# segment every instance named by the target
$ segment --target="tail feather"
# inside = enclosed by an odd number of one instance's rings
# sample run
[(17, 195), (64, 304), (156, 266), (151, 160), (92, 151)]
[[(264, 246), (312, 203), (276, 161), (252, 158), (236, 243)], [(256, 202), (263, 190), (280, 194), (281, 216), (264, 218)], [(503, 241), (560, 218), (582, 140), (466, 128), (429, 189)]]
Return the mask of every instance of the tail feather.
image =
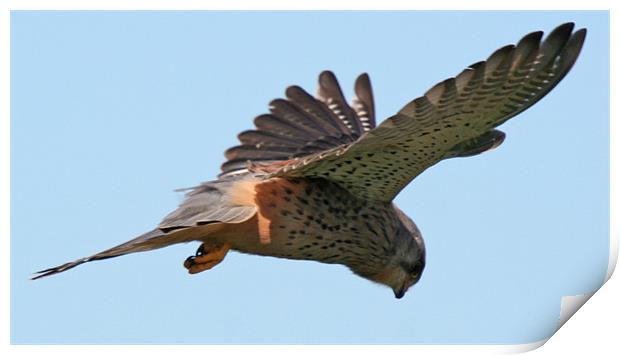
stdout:
[(49, 276), (66, 271), (84, 263), (116, 257), (131, 253), (146, 251), (161, 248), (173, 244), (192, 241), (196, 239), (196, 233), (190, 233), (184, 232), (191, 228), (184, 228), (175, 230), (169, 233), (165, 233), (159, 229), (155, 229), (127, 242), (91, 256), (82, 258), (54, 267), (36, 272), (30, 280), (34, 280)]
[(216, 234), (229, 225), (233, 225), (249, 221), (256, 213), (256, 206), (252, 205), (254, 199), (253, 190), (240, 190), (240, 194), (231, 195), (236, 189), (237, 184), (247, 179), (251, 183), (253, 176), (248, 174), (242, 177), (241, 175), (204, 183), (190, 190), (179, 208), (165, 217), (158, 227), (140, 236), (102, 252), (35, 273), (30, 279), (34, 280), (63, 272), (85, 263), (119, 256), (127, 254), (152, 250), (175, 244), (193, 241), (204, 241), (208, 238), (217, 238)]
[(81, 264), (95, 260), (98, 260), (95, 255), (90, 257), (87, 257), (75, 260), (76, 261), (69, 262), (62, 265), (47, 269), (39, 271), (38, 270), (32, 278), (31, 276), (31, 280), (35, 280), (52, 275), (63, 272), (67, 270), (71, 269)]

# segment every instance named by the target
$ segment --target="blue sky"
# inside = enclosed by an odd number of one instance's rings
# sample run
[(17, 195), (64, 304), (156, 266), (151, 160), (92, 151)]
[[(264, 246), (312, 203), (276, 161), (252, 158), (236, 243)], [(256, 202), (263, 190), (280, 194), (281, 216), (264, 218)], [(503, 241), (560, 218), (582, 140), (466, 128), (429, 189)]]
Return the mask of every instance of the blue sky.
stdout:
[[(16, 344), (61, 343), (196, 343), (529, 343), (549, 336), (556, 330), (561, 296), (589, 292), (601, 286), (607, 267), (609, 242), (609, 20), (605, 12), (353, 12), (349, 13), (109, 12), (12, 12), (11, 27), (11, 341)], [(378, 119), (382, 120), (435, 84), (534, 30), (549, 30), (568, 20), (588, 29), (588, 39), (574, 68), (552, 92), (532, 108), (501, 126), (508, 136), (501, 148), (476, 157), (445, 161), (423, 173), (396, 198), (397, 204), (418, 223), (427, 245), (427, 267), (422, 280), (401, 300), (394, 299), (391, 291), (354, 276), (345, 267), (234, 254), (210, 272), (189, 276), (181, 265), (198, 245), (190, 244), (93, 263), (49, 279), (27, 281), (32, 272), (106, 249), (152, 228), (183, 199), (174, 189), (215, 178), (225, 149), (236, 144), (236, 133), (251, 128), (252, 118), (266, 111), (269, 100), (282, 96), (286, 85), (298, 84), (313, 92), (319, 71), (333, 69), (350, 98), (355, 76), (368, 71), (374, 85)]]

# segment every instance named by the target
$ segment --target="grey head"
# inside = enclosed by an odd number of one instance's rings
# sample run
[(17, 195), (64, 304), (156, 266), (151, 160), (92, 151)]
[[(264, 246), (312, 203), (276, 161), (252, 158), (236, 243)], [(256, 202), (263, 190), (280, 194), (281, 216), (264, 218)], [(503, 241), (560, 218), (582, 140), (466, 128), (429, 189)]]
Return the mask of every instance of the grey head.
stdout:
[(411, 287), (419, 281), (425, 267), (425, 259), (426, 255), (424, 242), (420, 232), (414, 222), (397, 207), (393, 204), (394, 227), (386, 237), (384, 243), (379, 249), (383, 251), (378, 259), (370, 260), (365, 266), (359, 265), (349, 265), (352, 271), (362, 277), (377, 283), (390, 287), (397, 299), (401, 299)]

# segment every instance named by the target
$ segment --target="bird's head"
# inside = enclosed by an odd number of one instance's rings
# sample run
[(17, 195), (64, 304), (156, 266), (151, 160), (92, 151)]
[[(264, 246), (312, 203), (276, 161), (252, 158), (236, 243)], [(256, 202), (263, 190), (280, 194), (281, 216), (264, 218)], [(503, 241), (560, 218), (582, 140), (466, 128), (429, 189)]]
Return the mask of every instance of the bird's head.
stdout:
[(373, 281), (390, 287), (393, 291), (396, 298), (401, 299), (409, 288), (418, 282), (421, 276), (425, 266), (425, 246), (420, 232), (412, 220), (395, 206), (394, 207), (400, 223), (396, 231), (396, 235), (391, 240), (389, 256), (384, 264), (379, 271), (370, 275), (365, 275), (365, 277)]

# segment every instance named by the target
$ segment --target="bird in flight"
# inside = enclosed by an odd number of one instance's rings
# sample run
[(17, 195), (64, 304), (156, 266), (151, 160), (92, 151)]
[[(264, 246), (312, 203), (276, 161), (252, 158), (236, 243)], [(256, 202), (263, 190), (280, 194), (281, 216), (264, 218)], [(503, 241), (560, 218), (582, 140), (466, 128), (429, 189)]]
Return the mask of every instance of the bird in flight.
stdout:
[(574, 23), (565, 23), (556, 28), (543, 40), (541, 31), (528, 34), (516, 44), (499, 48), (484, 61), (472, 64), (455, 77), (442, 81), (376, 127), (374, 99), (368, 74), (359, 75), (355, 83), (355, 98), (349, 106), (333, 73), (327, 70), (320, 74), (317, 94), (315, 98), (298, 86), (287, 87), (285, 99), (275, 99), (270, 104), (270, 112), (254, 119), (255, 129), (239, 133), (240, 145), (227, 149), (219, 177), (189, 189), (183, 202), (154, 229), (134, 239), (99, 253), (39, 272), (33, 276), (33, 280), (65, 271), (83, 263), (194, 241), (202, 243), (194, 255), (187, 258), (183, 265), (192, 274), (211, 269), (225, 258), (229, 250), (250, 254), (346, 265), (354, 274), (391, 288), (396, 298), (401, 298), (409, 288), (419, 280), (425, 267), (425, 246), (420, 232), (412, 220), (392, 202), (398, 193), (419, 174), (444, 159), (476, 155), (499, 146), (506, 135), (495, 128), (533, 105), (559, 83), (576, 61), (586, 36), (586, 29), (574, 30)]

